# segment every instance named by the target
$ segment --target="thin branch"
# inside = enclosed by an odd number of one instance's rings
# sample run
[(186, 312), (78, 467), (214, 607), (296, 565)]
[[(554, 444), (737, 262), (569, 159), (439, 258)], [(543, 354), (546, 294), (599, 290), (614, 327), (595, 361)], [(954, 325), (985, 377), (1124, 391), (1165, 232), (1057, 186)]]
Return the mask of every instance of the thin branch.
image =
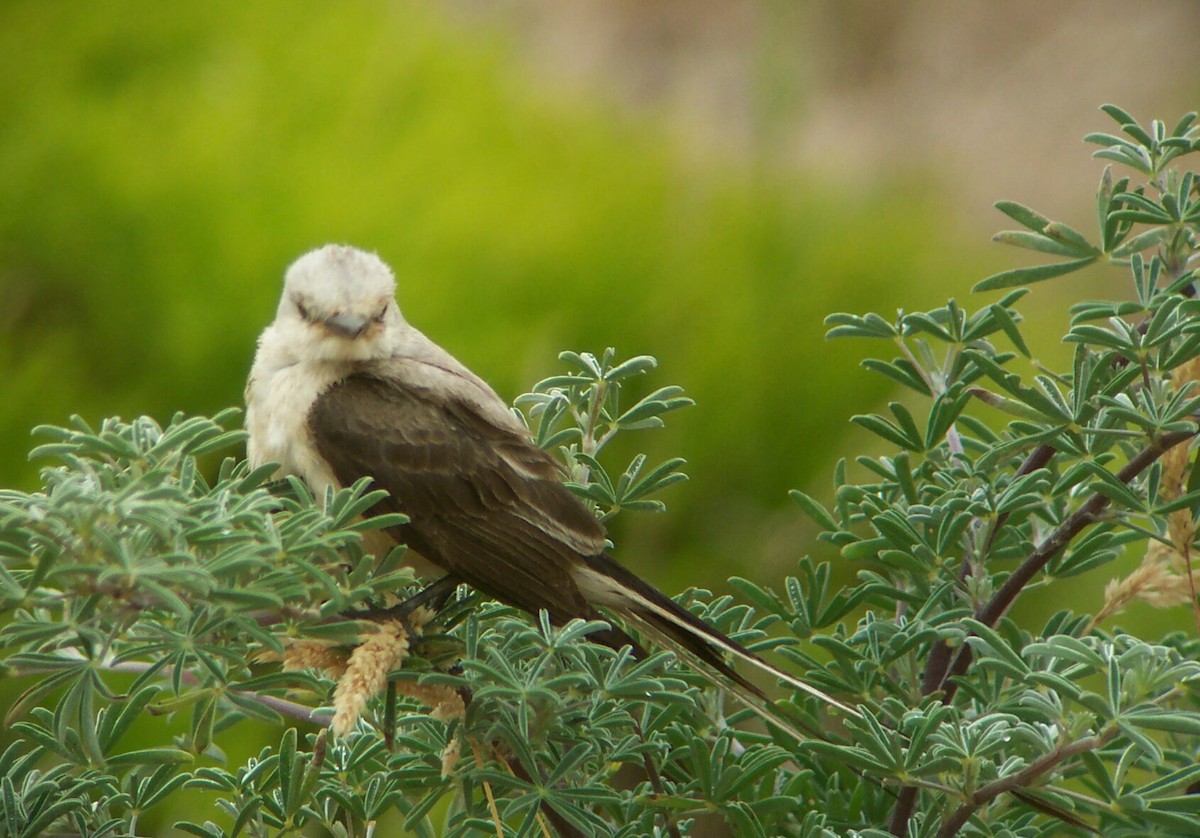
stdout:
[[(948, 642), (944, 641), (936, 644), (930, 653), (922, 680), (921, 691), (923, 696), (929, 695), (941, 687), (952, 659), (952, 649)], [(896, 836), (905, 836), (918, 796), (918, 788), (910, 785), (901, 789), (889, 823), (889, 831)], [(1018, 478), (1046, 466), (1057, 451), (1052, 446), (1044, 444), (1035, 448), (1026, 458), (1014, 474)], [(1009, 517), (1009, 513), (1005, 512), (998, 516), (989, 530), (986, 541), (978, 559), (984, 561), (990, 552), (996, 538)], [(958, 574), (958, 580), (961, 585), (969, 578), (972, 568), (970, 556), (964, 555)]]
[[(322, 727), (328, 727), (331, 717), (315, 715), (314, 708), (284, 699), (260, 694), (252, 691), (238, 690), (230, 693), (248, 699), (272, 710), (287, 718), (318, 725)], [(153, 664), (135, 661), (127, 661), (102, 665), (109, 671), (138, 674), (145, 672), (152, 668)], [(197, 676), (189, 670), (184, 670), (182, 680), (190, 685), (199, 683)], [(173, 673), (173, 666), (164, 666), (157, 674), (164, 678), (169, 678)]]
[[(976, 612), (975, 619), (991, 628), (1007, 611), (1020, 593), (1048, 562), (1064, 550), (1086, 527), (1095, 522), (1110, 503), (1110, 498), (1097, 493), (1093, 495), (1049, 536), (1013, 573), (987, 603)], [(1194, 437), (1200, 430), (1171, 432), (1154, 440), (1126, 464), (1115, 476), (1122, 482), (1128, 484), (1169, 449)], [(943, 702), (947, 704), (952, 700), (957, 688), (952, 679), (965, 673), (972, 659), (971, 647), (964, 643), (942, 683), (944, 691)]]
[[(503, 822), (499, 814), (490, 782), (485, 778), (482, 783), (490, 815), (496, 831), (497, 838), (504, 838)], [(469, 737), (468, 739), (476, 760), (477, 768), (484, 769), (484, 762), (479, 744), (475, 739)]]
[[(989, 626), (994, 626), (1029, 582), (1084, 529), (1096, 520), (1111, 501), (1101, 494), (1094, 494), (1031, 554), (987, 603), (976, 612), (975, 619)], [(957, 690), (957, 684), (951, 679), (965, 673), (972, 660), (971, 646), (963, 644), (950, 666), (950, 648), (944, 643), (934, 648), (930, 655), (922, 685), (922, 693), (926, 695), (943, 688), (942, 703), (949, 704)], [(1128, 484), (1169, 449), (1194, 437), (1197, 431), (1181, 431), (1165, 435), (1153, 441), (1118, 472), (1117, 478)], [(889, 824), (889, 831), (896, 836), (904, 836), (915, 807), (918, 791), (915, 787), (908, 786), (901, 790)], [(1052, 446), (1042, 445), (1031, 452), (1017, 472), (1017, 476), (1029, 473), (1046, 465), (1055, 452)], [(1007, 516), (999, 517), (989, 536), (984, 555), (989, 551)], [(965, 580), (970, 571), (969, 563), (964, 559), (959, 578)]]
[(959, 807), (941, 827), (936, 838), (950, 838), (957, 834), (975, 812), (984, 804), (1002, 794), (1029, 786), (1033, 780), (1051, 770), (1070, 757), (1102, 747), (1117, 734), (1118, 728), (1114, 724), (1097, 735), (1087, 737), (1057, 748), (1016, 773), (984, 786), (976, 791), (968, 802)]
[[(655, 796), (661, 800), (665, 800), (668, 795), (659, 773), (649, 753), (649, 749), (642, 749), (642, 755), (644, 767)], [(671, 813), (666, 811), (662, 816), (669, 835), (673, 838), (681, 838), (681, 833)], [(641, 725), (637, 718), (633, 718), (634, 728), (640, 741), (644, 744), (649, 744)]]

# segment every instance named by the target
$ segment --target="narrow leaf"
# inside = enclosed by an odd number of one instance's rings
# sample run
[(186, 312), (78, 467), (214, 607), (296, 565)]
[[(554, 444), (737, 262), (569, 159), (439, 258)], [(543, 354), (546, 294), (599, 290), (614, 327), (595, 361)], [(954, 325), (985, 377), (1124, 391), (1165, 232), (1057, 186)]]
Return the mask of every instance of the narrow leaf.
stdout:
[(996, 290), (1031, 283), (1043, 281), (1076, 271), (1096, 261), (1096, 257), (1090, 256), (1066, 262), (1023, 268), (1012, 269), (989, 276), (975, 285), (972, 290), (976, 292)]

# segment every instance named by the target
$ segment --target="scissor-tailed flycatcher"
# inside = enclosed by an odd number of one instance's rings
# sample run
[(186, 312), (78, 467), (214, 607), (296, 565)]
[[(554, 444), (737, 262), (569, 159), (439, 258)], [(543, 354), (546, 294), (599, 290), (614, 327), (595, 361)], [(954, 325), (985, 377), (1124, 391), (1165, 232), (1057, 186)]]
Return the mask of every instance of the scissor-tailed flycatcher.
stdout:
[[(275, 320), (262, 334), (246, 392), (249, 459), (254, 466), (278, 461), (282, 472), (298, 475), (320, 498), (327, 487), (344, 487), (367, 475), (390, 495), (371, 512), (402, 512), (410, 522), (387, 531), (445, 574), (532, 614), (544, 608), (555, 623), (599, 617), (602, 608), (694, 663), (709, 680), (730, 690), (763, 715), (764, 693), (725, 663), (724, 654), (741, 659), (854, 716), (859, 712), (763, 661), (620, 565), (606, 553), (605, 531), (590, 510), (561, 483), (562, 468), (552, 456), (532, 443), (528, 430), (488, 385), (405, 320), (396, 304), (394, 275), (377, 256), (346, 246), (329, 245), (303, 255), (288, 270)], [(593, 637), (609, 645), (638, 644), (616, 627)]]

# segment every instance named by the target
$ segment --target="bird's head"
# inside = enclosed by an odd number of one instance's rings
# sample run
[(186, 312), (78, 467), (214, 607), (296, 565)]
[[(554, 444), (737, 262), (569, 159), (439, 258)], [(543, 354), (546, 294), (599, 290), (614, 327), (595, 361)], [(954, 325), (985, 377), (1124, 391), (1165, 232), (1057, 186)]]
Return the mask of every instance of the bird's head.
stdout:
[(327, 245), (305, 254), (295, 261), (286, 272), (283, 292), (274, 325), (280, 336), (300, 360), (368, 360), (389, 355), (392, 341), (403, 321), (394, 298), (395, 280), (389, 267), (376, 255), (346, 245)]

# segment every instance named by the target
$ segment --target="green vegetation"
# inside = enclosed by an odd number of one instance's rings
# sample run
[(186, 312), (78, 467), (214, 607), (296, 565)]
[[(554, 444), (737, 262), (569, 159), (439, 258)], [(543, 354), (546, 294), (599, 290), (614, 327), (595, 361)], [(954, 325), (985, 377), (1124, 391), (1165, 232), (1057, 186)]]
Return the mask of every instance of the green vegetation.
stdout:
[[(735, 726), (750, 719), (663, 652), (640, 661), (585, 640), (600, 622), (557, 627), (463, 591), (413, 637), (378, 610), (413, 585), (399, 550), (381, 558), (363, 555), (359, 533), (388, 521), (357, 519), (375, 500), (365, 484), (316, 500), (295, 479), (274, 487), (232, 455), (206, 481), (201, 461), (238, 445), (230, 411), (214, 417), (41, 428), (51, 441), (33, 453), (62, 463), (43, 470), (39, 492), (0, 492), (0, 636), (7, 675), (29, 686), (6, 710), (14, 740), (0, 756), (0, 819), (8, 835), (33, 837), (51, 828), (102, 837), (163, 831), (162, 811), (192, 835), (367, 835), (405, 828), (418, 835), (684, 835), (700, 817), (720, 817), (737, 836), (990, 836), (1195, 834), (1200, 776), (1200, 639), (1118, 625), (1113, 618), (1136, 599), (1157, 607), (1195, 603), (1192, 559), (1200, 485), (1192, 443), (1200, 428), (1200, 303), (1193, 298), (1200, 241), (1200, 178), (1183, 166), (1200, 147), (1192, 113), (1171, 130), (1106, 105), (1118, 133), (1090, 135), (1102, 156), (1134, 172), (1104, 171), (1094, 239), (1014, 202), (998, 206), (1024, 228), (998, 237), (1059, 260), (995, 274), (976, 286), (1005, 296), (972, 312), (956, 303), (889, 317), (833, 314), (830, 336), (884, 340), (890, 355), (865, 365), (908, 391), (886, 414), (853, 417), (890, 451), (837, 466), (832, 504), (796, 490), (793, 497), (840, 556), (833, 564), (804, 559), (778, 584), (737, 577), (737, 599), (692, 590), (684, 601), (717, 626), (859, 708), (863, 719), (834, 717), (800, 694), (777, 701), (777, 712), (821, 735), (805, 741)], [(654, 366), (652, 359), (563, 353), (568, 369), (521, 398), (539, 440), (567, 457), (577, 489), (607, 517), (658, 508), (658, 491), (679, 480), (677, 460), (649, 468), (606, 442), (652, 426), (690, 401), (672, 386), (639, 399), (635, 380)], [(1036, 359), (1018, 307), (1030, 284), (1097, 262), (1114, 264), (1133, 281), (1129, 299), (1084, 301), (1072, 308), (1070, 368), (1057, 370)], [(1009, 610), (1035, 588), (1066, 602), (1082, 579), (1106, 576), (1120, 555), (1142, 557), (1134, 573), (1110, 581), (1104, 601), (1033, 624)], [(244, 762), (225, 753), (254, 721), (271, 729), (274, 745)], [(166, 802), (185, 792), (204, 802), (181, 815)], [(834, 583), (834, 565), (857, 571), (850, 585)]]
[(959, 277), (985, 271), (955, 249), (955, 225), (933, 202), (934, 181), (899, 169), (894, 181), (849, 189), (835, 170), (787, 174), (679, 153), (652, 119), (635, 120), (590, 98), (584, 105), (538, 95), (499, 38), (481, 27), (455, 29), (419, 2), (307, 3), (302, 9), (231, 2), (113, 2), (102, 8), (15, 0), (0, 8), (0, 364), (6, 398), (0, 406), (0, 485), (34, 487), (38, 473), (26, 460), (29, 428), (80, 414), (96, 425), (105, 416), (209, 414), (240, 401), (257, 334), (272, 318), (285, 266), (303, 251), (333, 240), (376, 250), (398, 271), (400, 303), (408, 318), (510, 397), (551, 371), (559, 348), (616, 346), (624, 355), (654, 353), (701, 406), (672, 436), (647, 435), (622, 453), (682, 454), (699, 479), (671, 495), (678, 516), (642, 516), (623, 540), (626, 561), (675, 586), (712, 583), (763, 558), (755, 535), (769, 516), (794, 518), (784, 492), (812, 480), (845, 430), (842, 405), (883, 397), (887, 386), (854, 376), (855, 348), (798, 341), (836, 307), (912, 305), (912, 287), (936, 303)]

